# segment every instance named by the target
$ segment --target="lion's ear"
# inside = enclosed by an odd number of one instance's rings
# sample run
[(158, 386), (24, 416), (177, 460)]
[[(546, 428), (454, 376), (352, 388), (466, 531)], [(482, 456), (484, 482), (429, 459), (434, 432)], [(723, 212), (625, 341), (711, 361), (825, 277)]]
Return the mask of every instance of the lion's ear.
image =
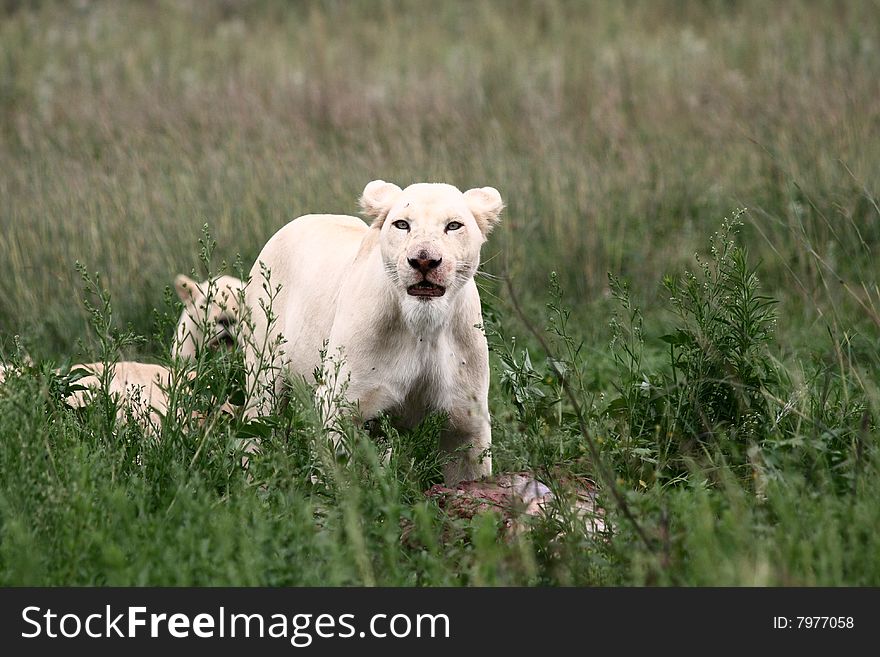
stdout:
[(178, 274), (175, 278), (174, 283), (175, 290), (180, 300), (185, 304), (189, 304), (194, 302), (196, 294), (198, 290), (198, 286), (195, 281), (182, 274)]
[(380, 226), (395, 202), (402, 191), (397, 185), (380, 180), (375, 180), (366, 185), (361, 197), (360, 202), (363, 213), (368, 216), (374, 218), (373, 225)]
[(484, 236), (487, 236), (500, 220), (500, 215), (504, 207), (504, 203), (498, 190), (492, 187), (483, 187), (468, 190), (464, 195), (467, 204)]

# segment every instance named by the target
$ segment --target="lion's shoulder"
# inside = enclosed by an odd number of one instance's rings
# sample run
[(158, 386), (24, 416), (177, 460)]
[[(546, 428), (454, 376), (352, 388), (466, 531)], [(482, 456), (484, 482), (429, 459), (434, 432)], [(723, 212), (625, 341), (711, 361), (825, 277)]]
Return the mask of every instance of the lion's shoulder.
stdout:
[(288, 223), (285, 227), (294, 230), (311, 230), (326, 231), (330, 232), (338, 230), (343, 231), (354, 231), (362, 233), (368, 229), (368, 225), (358, 217), (348, 215), (330, 214), (307, 214), (299, 217)]

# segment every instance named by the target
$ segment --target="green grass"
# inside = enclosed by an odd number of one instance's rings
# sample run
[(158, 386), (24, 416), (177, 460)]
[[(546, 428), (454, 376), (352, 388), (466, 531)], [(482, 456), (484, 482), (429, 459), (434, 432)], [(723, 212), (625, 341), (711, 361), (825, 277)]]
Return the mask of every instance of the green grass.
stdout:
[[(14, 361), (20, 345), (36, 362), (0, 388), (0, 584), (532, 585), (878, 585), (879, 579), (880, 267), (880, 139), (880, 10), (876, 3), (736, 2), (387, 2), (0, 3), (0, 354)], [(349, 426), (356, 449), (347, 464), (326, 458), (307, 389), (272, 424), (249, 478), (238, 466), (236, 442), (247, 429), (240, 421), (165, 422), (159, 442), (115, 421), (107, 400), (77, 412), (60, 403), (68, 381), (51, 370), (68, 363), (119, 358), (166, 362), (177, 308), (169, 288), (175, 273), (246, 272), (267, 238), (290, 218), (313, 211), (353, 213), (363, 185), (377, 177), (402, 184), (428, 180), (499, 188), (507, 204), (502, 224), (484, 247), (483, 301), (493, 351), (491, 405), (496, 470), (531, 469), (550, 481), (575, 474), (599, 480), (614, 532), (608, 540), (592, 538), (571, 518), (544, 521), (512, 542), (497, 541), (499, 518), (450, 519), (422, 492), (439, 477), (432, 449), (441, 419), (400, 435), (386, 425), (376, 440)], [(212, 392), (232, 392), (239, 373), (235, 358), (200, 360), (200, 383), (177, 402), (186, 411), (208, 408)], [(739, 231), (725, 238), (723, 221), (744, 207)], [(381, 464), (385, 444), (393, 445), (391, 463)], [(553, 360), (531, 330), (537, 326)]]

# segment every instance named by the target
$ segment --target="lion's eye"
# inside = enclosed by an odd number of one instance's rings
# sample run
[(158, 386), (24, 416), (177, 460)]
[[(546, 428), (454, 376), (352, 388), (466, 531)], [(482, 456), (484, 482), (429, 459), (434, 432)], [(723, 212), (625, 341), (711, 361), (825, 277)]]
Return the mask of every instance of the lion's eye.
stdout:
[(392, 223), (395, 228), (408, 231), (410, 227), (408, 222), (404, 220), (398, 220)]
[(462, 228), (463, 224), (459, 222), (455, 221), (453, 221), (446, 225), (446, 231), (454, 231), (459, 229)]

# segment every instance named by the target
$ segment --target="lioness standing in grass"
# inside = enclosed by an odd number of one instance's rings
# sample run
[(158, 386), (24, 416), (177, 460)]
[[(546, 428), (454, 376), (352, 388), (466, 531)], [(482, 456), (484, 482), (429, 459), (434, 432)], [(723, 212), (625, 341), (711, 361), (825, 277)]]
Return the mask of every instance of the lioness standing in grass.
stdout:
[[(449, 420), (439, 448), (453, 455), (443, 469), (447, 484), (491, 474), (491, 432), (487, 399), (489, 382), (488, 349), (482, 326), (481, 304), (474, 277), (480, 262), (480, 248), (499, 219), (504, 204), (498, 191), (490, 186), (463, 192), (448, 184), (414, 184), (404, 189), (378, 179), (367, 185), (360, 200), (364, 214), (372, 218), (370, 226), (353, 215), (306, 215), (289, 223), (268, 240), (251, 271), (246, 299), (254, 333), (244, 340), (251, 400), (249, 415), (267, 414), (283, 392), (284, 378), (292, 375), (310, 379), (316, 371), (323, 372), (318, 398), (328, 419), (337, 415), (337, 398), (356, 404), (360, 418), (367, 420), (386, 410), (408, 427), (416, 424), (432, 411), (447, 412)], [(326, 343), (328, 358), (322, 362), (321, 351)]]

